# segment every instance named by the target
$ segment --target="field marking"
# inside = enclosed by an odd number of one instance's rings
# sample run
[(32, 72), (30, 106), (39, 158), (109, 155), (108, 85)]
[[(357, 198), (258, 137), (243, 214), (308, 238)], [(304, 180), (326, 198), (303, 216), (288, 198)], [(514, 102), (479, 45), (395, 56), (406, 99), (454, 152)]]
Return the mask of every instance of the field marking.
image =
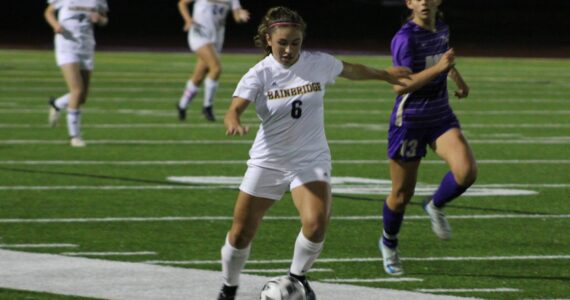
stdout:
[(11, 248), (20, 249), (24, 249), (43, 248), (75, 248), (79, 247), (79, 246), (75, 244), (65, 243), (43, 243), (39, 244), (0, 244), (0, 248), (6, 248), (13, 249)]
[[(206, 221), (212, 222), (215, 221), (233, 221), (233, 216), (190, 216), (186, 217), (180, 216), (166, 216), (162, 217), (113, 217), (91, 218), (0, 218), (0, 223), (26, 224), (27, 223), (99, 223), (132, 222), (183, 222)], [(504, 219), (570, 219), (570, 214), (549, 215), (543, 214), (490, 214), (486, 215), (447, 215), (447, 219), (462, 220), (481, 220)], [(377, 215), (364, 215), (360, 216), (332, 216), (332, 220), (337, 221), (377, 221), (382, 220), (382, 217)], [(295, 221), (299, 220), (299, 216), (264, 216), (263, 221)], [(406, 220), (427, 220), (430, 218), (425, 215), (407, 215)]]
[[(0, 165), (116, 165), (141, 166), (164, 165), (226, 165), (230, 164), (235, 165), (246, 165), (247, 160), (144, 160), (140, 161), (136, 160), (107, 160), (103, 161), (91, 160), (0, 160)], [(477, 160), (477, 164), (552, 164), (556, 165), (565, 164), (570, 164), (570, 160), (566, 159), (534, 159), (506, 160), (494, 159), (492, 160)], [(390, 160), (333, 160), (332, 164), (358, 165), (363, 164), (367, 165), (372, 164), (388, 164)], [(442, 165), (446, 163), (441, 160), (422, 160), (420, 164), (431, 164)]]
[(64, 252), (60, 253), (61, 255), (72, 256), (95, 256), (99, 257), (112, 256), (150, 256), (157, 255), (157, 253), (153, 251), (139, 251), (135, 252)]
[[(470, 257), (401, 257), (401, 260), (408, 261), (500, 261), (523, 260), (570, 260), (570, 255), (529, 255), (525, 256), (492, 256)], [(379, 262), (383, 261), (381, 257), (370, 257), (366, 258), (318, 258), (316, 262), (319, 263), (356, 263)], [(190, 260), (182, 261), (153, 260), (145, 262), (151, 264), (180, 265), (205, 265), (220, 264), (221, 260)], [(291, 259), (274, 259), (270, 260), (248, 260), (247, 264), (266, 264), (291, 263)]]
[[(88, 258), (46, 254), (30, 253), (0, 250), (0, 287), (11, 289), (42, 292), (104, 299), (127, 300), (154, 300), (158, 299), (181, 300), (192, 300), (215, 299), (223, 277), (220, 272), (137, 263), (122, 262)], [(454, 296), (436, 295), (388, 289), (365, 287), (343, 284), (334, 284), (314, 281), (310, 284), (320, 298), (325, 299), (348, 300), (352, 299), (367, 300), (390, 299), (413, 300), (417, 299), (434, 300), (451, 300), (464, 298)], [(258, 299), (261, 288), (270, 277), (246, 274), (241, 274), (240, 299)]]
[[(288, 273), (290, 269), (288, 268), (282, 268), (280, 269), (245, 269), (241, 272), (248, 273), (277, 273), (284, 274)], [(329, 268), (311, 268), (310, 271), (311, 273), (318, 272), (334, 272), (334, 270)]]
[[(91, 145), (251, 145), (254, 140), (106, 140), (103, 139), (99, 140), (86, 140)], [(545, 145), (551, 144), (560, 145), (570, 144), (570, 136), (553, 136), (551, 137), (525, 138), (515, 139), (469, 139), (470, 144), (499, 144), (514, 145), (518, 144)], [(68, 140), (13, 139), (0, 140), (0, 144), (7, 145), (65, 145), (70, 144)], [(388, 143), (385, 139), (378, 140), (370, 140), (366, 139), (360, 140), (333, 140), (328, 141), (329, 144), (347, 145), (371, 145), (369, 144), (384, 145)]]
[[(390, 277), (388, 278), (367, 278), (369, 279), (361, 278), (348, 278), (326, 279), (320, 279), (319, 281), (323, 282), (336, 283), (365, 283), (394, 282), (421, 282), (424, 280), (419, 278), (399, 277)], [(312, 273), (312, 268), (311, 271)]]
[(443, 289), (441, 288), (439, 289), (417, 289), (415, 290), (419, 292), (434, 293), (464, 293), (487, 292), (495, 292), (499, 293), (508, 292), (518, 292), (522, 291), (520, 289), (512, 288), (475, 288), (471, 289), (465, 288), (447, 289)]

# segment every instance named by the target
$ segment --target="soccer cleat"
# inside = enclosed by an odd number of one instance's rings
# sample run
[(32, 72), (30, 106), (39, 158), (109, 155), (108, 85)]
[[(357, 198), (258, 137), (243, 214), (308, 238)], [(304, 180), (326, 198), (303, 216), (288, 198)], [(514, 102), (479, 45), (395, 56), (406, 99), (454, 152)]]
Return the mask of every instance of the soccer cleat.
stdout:
[(307, 279), (306, 280), (306, 276), (300, 276), (289, 273), (289, 276), (294, 278), (298, 280), (303, 286), (305, 291), (305, 299), (308, 300), (316, 300), (316, 296)]
[(437, 237), (443, 240), (449, 240), (451, 237), (451, 228), (446, 218), (443, 208), (439, 208), (434, 205), (432, 198), (426, 198), (423, 202), (423, 207), (425, 211), (429, 216), (431, 221), (432, 227), (433, 232), (435, 233)]
[(50, 106), (49, 111), (49, 115), (48, 122), (49, 124), (52, 128), (57, 126), (59, 122), (60, 114), (60, 109), (55, 105), (55, 101), (56, 99), (54, 97), (50, 97), (49, 101), (48, 102)]
[(178, 118), (180, 121), (184, 121), (186, 118), (186, 109), (180, 107), (178, 103), (176, 103), (176, 107), (178, 114)]
[(207, 106), (209, 107), (203, 107), (202, 113), (207, 120), (213, 122), (215, 122), (215, 117), (214, 115), (212, 106)]
[(402, 265), (397, 248), (391, 248), (383, 244), (383, 237), (379, 239), (379, 246), (383, 259), (383, 265), (384, 269), (387, 274), (395, 276), (399, 276), (404, 273)]
[(70, 145), (73, 147), (85, 147), (86, 145), (85, 141), (80, 137), (72, 137), (70, 141)]
[(234, 300), (236, 295), (236, 293), (238, 286), (227, 286), (224, 284), (221, 289), (218, 296), (217, 300)]

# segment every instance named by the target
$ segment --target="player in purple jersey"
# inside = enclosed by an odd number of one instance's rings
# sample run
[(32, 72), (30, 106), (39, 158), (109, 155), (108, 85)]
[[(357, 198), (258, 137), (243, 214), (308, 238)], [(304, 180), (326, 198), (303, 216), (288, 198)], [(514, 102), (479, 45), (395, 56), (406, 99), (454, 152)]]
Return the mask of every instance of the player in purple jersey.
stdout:
[(455, 67), (455, 51), (449, 48), (449, 31), (447, 25), (442, 22), (438, 10), (442, 0), (406, 0), (406, 4), (412, 13), (409, 19), (394, 36), (391, 47), (394, 65), (408, 67), (413, 71), (410, 80), (404, 80), (407, 86), (394, 86), (394, 90), (398, 95), (391, 117), (388, 138), (388, 156), (390, 160), (390, 171), (392, 183), (392, 189), (383, 206), (383, 233), (379, 241), (379, 247), (382, 253), (384, 269), (389, 275), (402, 275), (403, 270), (397, 249), (398, 243), (397, 237), (403, 220), (406, 206), (410, 201), (414, 193), (420, 161), (425, 156), (428, 144), (448, 165), (451, 171), (444, 175), (439, 187), (432, 196), (424, 200), (424, 208), (431, 220), (433, 232), (441, 239), (448, 240), (451, 236), (451, 229), (445, 217), (443, 206), (459, 196), (475, 182), (477, 171), (475, 159), (472, 151), (460, 129), (460, 125), (449, 104), (447, 89), (447, 77), (451, 78), (457, 85), (456, 97), (463, 98), (468, 96), (469, 88)]

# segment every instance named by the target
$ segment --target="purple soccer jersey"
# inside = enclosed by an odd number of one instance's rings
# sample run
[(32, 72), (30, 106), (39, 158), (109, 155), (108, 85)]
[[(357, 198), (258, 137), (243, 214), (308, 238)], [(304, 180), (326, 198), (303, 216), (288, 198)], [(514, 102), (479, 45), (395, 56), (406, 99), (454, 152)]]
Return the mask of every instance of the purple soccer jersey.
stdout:
[[(441, 74), (420, 89), (397, 97), (390, 121), (393, 126), (409, 128), (424, 128), (435, 127), (455, 119), (453, 112), (449, 104), (447, 89), (447, 72)], [(412, 21), (408, 21), (396, 34), (392, 40), (391, 49), (394, 66), (402, 66), (410, 68), (413, 73), (417, 73), (436, 64), (444, 53), (449, 49), (449, 30), (447, 25), (440, 21), (437, 22), (435, 33), (419, 26)]]

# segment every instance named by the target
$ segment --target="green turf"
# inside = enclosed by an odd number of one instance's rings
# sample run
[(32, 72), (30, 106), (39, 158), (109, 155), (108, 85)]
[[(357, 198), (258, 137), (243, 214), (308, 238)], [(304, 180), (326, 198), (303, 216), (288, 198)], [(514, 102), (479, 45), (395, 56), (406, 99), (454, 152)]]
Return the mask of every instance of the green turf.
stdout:
[[(175, 189), (181, 185), (167, 181), (167, 176), (243, 176), (245, 163), (220, 164), (218, 160), (245, 161), (254, 134), (241, 139), (225, 137), (221, 119), (239, 78), (259, 59), (259, 55), (224, 54), (222, 58), (224, 70), (216, 102), (217, 124), (207, 124), (200, 115), (201, 92), (190, 108), (188, 121), (182, 124), (176, 120), (174, 106), (193, 67), (194, 56), (186, 53), (153, 53), (99, 52), (88, 102), (83, 113), (84, 136), (89, 144), (85, 149), (73, 149), (67, 145), (67, 134), (63, 121), (59, 128), (52, 129), (47, 126), (47, 98), (67, 91), (50, 51), (3, 51), (0, 56), (0, 220), (21, 219), (64, 218), (230, 216), (237, 191), (233, 188)], [(485, 58), (458, 58), (457, 66), (472, 89), (470, 98), (451, 102), (479, 161), (478, 185), (503, 184), (529, 185), (538, 195), (462, 197), (451, 204), (447, 210), (449, 216), (520, 214), (570, 215), (569, 163), (570, 125), (570, 60)], [(167, 260), (217, 260), (230, 220), (213, 221), (43, 223), (0, 222), (0, 244), (69, 243), (80, 245), (72, 250), (55, 248), (24, 250), (44, 253), (112, 251), (155, 251), (155, 256), (111, 257), (107, 259), (127, 261)], [(403, 258), (570, 255), (570, 218), (520, 218), (506, 219), (450, 219), (455, 234), (450, 242), (440, 242), (433, 235), (426, 219), (405, 221), (400, 237), (400, 251)], [(407, 277), (421, 278), (423, 282), (369, 283), (364, 285), (405, 290), (444, 288), (516, 288), (518, 292), (490, 293), (446, 293), (488, 299), (530, 299), (567, 298), (570, 294), (570, 259), (543, 260), (462, 261), (403, 261)], [(357, 164), (334, 163), (334, 175), (380, 179), (389, 179), (385, 156), (386, 128), (394, 97), (388, 85), (376, 82), (353, 82), (338, 78), (337, 84), (326, 88), (326, 128), (334, 160), (374, 160)], [(322, 258), (378, 258), (376, 243), (381, 229), (380, 220), (332, 220)], [(262, 226), (253, 245), (251, 260), (289, 259), (299, 227), (298, 220), (267, 220)], [(335, 194), (332, 216), (379, 216), (383, 194), (363, 195)], [(317, 262), (315, 267), (334, 269), (328, 273), (311, 273), (311, 279), (386, 277), (379, 262)], [(423, 164), (418, 181), (435, 186), (447, 169), (444, 164)], [(187, 160), (213, 161), (209, 164), (58, 164), (53, 161), (125, 162), (130, 161), (183, 161)], [(0, 289), (0, 299), (72, 299), (50, 294)], [(390, 62), (388, 57), (342, 56), (343, 60), (387, 68)], [(296, 216), (288, 193), (270, 212), (268, 216)], [(173, 187), (165, 190), (148, 189), (106, 190), (97, 186)], [(409, 207), (407, 216), (423, 216), (417, 196)], [(51, 187), (88, 186), (92, 189), (30, 190), (32, 186)], [(245, 122), (256, 128), (256, 117), (251, 107), (244, 115)], [(253, 265), (257, 268), (286, 268), (288, 264)], [(200, 264), (193, 267), (220, 270), (218, 264)], [(124, 141), (157, 141), (153, 144), (129, 144)], [(483, 163), (490, 160), (522, 161), (506, 163)], [(336, 143), (343, 140), (372, 142), (347, 144)], [(220, 143), (191, 144), (194, 140)], [(560, 187), (538, 186), (544, 184), (565, 184)], [(425, 160), (438, 160), (431, 152)], [(546, 163), (529, 163), (544, 159)]]

